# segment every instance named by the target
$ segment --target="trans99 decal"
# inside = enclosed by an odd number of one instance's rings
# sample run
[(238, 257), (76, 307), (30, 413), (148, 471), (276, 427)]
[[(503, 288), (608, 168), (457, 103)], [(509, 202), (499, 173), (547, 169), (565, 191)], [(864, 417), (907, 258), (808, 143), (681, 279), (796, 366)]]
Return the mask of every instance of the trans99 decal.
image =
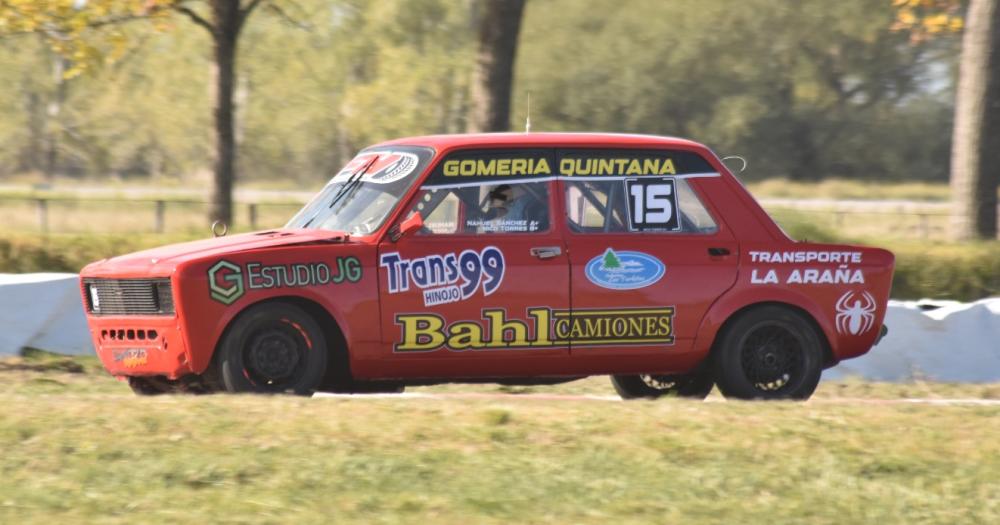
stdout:
[(386, 269), (388, 294), (407, 292), (413, 287), (419, 289), (423, 297), (424, 305), (429, 306), (458, 302), (472, 297), (481, 289), (484, 296), (490, 296), (501, 286), (505, 271), (505, 263), (502, 251), (494, 246), (487, 246), (480, 251), (468, 250), (457, 253), (436, 254), (415, 258), (406, 258), (397, 252), (384, 253), (380, 258), (380, 266)]

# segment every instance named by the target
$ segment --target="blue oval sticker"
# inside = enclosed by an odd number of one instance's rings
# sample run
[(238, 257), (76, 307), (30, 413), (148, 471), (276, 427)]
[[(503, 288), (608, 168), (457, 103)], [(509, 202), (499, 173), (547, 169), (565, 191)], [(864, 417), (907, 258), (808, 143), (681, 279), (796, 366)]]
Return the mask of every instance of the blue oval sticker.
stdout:
[(604, 253), (590, 260), (585, 267), (585, 273), (588, 280), (597, 285), (608, 289), (625, 290), (642, 288), (652, 285), (661, 279), (665, 272), (665, 265), (655, 257), (641, 252), (629, 251), (622, 251), (616, 252), (609, 247)]

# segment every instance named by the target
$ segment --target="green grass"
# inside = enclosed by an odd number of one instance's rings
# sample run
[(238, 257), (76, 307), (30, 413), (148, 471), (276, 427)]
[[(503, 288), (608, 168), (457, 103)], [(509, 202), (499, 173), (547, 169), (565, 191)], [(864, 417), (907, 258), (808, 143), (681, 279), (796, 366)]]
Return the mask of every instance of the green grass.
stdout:
[[(625, 403), (512, 396), (504, 398), (327, 399), (233, 396), (136, 398), (127, 387), (97, 372), (94, 359), (31, 356), (4, 362), (0, 375), (0, 523), (86, 522), (425, 523), (992, 523), (1000, 519), (996, 474), (1000, 469), (1000, 408), (822, 401), (848, 392), (862, 396), (863, 383), (823, 383), (814, 403), (707, 403), (670, 400)], [(555, 387), (532, 387), (534, 392), (611, 394), (607, 379), (597, 378)], [(420, 390), (497, 392), (496, 385), (438, 387)], [(877, 398), (904, 386), (868, 384)], [(83, 371), (67, 372), (65, 361), (81, 364)], [(951, 394), (928, 384), (907, 387)]]

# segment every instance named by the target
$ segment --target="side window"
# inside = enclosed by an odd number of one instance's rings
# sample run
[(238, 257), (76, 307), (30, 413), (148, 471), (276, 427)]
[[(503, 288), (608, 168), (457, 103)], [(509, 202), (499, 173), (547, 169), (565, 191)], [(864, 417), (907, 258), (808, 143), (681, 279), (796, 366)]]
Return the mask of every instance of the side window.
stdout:
[(566, 181), (566, 205), (569, 225), (572, 230), (578, 232), (671, 232), (709, 234), (717, 231), (717, 225), (686, 180), (666, 177), (658, 181), (654, 179), (637, 179), (594, 181)]
[(550, 221), (549, 182), (522, 182), (474, 185), (465, 187), (433, 189), (422, 189), (411, 212), (421, 212), (425, 225), (421, 235), (461, 234), (536, 233), (548, 231)]

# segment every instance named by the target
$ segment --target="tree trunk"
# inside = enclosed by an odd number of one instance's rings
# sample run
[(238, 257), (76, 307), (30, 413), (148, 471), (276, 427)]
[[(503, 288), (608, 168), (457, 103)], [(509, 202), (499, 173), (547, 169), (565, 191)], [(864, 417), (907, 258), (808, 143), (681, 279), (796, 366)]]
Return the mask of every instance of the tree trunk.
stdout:
[(959, 82), (956, 94), (956, 105), (951, 164), (951, 187), (954, 206), (953, 235), (960, 239), (994, 239), (997, 235), (997, 187), (1000, 182), (1000, 15), (999, 0), (972, 0), (966, 17), (967, 25), (963, 38)]
[(235, 115), (234, 93), (236, 81), (237, 42), (240, 29), (240, 0), (213, 0), (211, 4), (214, 30), (213, 35), (213, 46), (215, 65), (215, 105), (214, 112), (216, 147), (214, 174), (214, 184), (210, 219), (231, 224), (233, 215), (232, 195), (236, 172)]
[(525, 0), (482, 0), (478, 26), (478, 35), (479, 43), (476, 68), (473, 79), (471, 94), (471, 108), (467, 129), (472, 132), (489, 131), (508, 131), (510, 126), (510, 112), (511, 90), (518, 37)]

